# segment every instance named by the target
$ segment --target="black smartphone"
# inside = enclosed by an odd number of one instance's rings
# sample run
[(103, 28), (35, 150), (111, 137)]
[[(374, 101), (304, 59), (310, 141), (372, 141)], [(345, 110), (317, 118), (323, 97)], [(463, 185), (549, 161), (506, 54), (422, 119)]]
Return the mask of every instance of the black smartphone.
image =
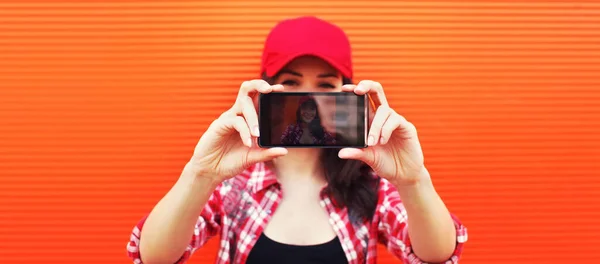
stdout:
[(293, 148), (297, 147), (330, 148), (341, 148), (345, 147), (362, 148), (366, 147), (366, 141), (368, 125), (368, 95), (358, 95), (347, 92), (324, 92), (308, 93), (286, 92), (275, 92), (267, 94), (260, 94), (258, 114), (260, 135), (258, 141), (259, 147), (280, 147)]

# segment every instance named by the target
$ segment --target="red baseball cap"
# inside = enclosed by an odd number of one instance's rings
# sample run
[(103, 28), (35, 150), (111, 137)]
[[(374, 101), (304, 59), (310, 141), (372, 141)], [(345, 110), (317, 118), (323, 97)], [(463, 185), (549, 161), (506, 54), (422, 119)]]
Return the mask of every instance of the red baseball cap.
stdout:
[(313, 97), (311, 96), (303, 96), (298, 100), (298, 104), (301, 105), (306, 102), (309, 101), (313, 101), (313, 102), (315, 101)]
[(353, 76), (350, 42), (346, 34), (340, 27), (313, 16), (305, 16), (296, 18), (284, 20), (278, 23), (271, 31), (267, 37), (262, 55), (261, 74), (265, 74), (269, 77), (273, 77), (276, 74), (286, 65), (294, 59), (301, 56), (310, 55), (318, 57), (324, 60), (339, 71), (343, 76), (351, 79)]

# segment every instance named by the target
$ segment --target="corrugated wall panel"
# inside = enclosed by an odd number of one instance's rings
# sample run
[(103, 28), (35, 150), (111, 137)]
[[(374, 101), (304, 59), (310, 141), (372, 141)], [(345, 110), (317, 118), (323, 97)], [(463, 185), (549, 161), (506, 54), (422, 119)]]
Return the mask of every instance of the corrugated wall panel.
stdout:
[[(418, 126), (429, 166), (438, 190), (451, 210), (469, 227), (470, 235), (462, 263), (580, 262), (599, 258), (600, 164), (600, 3), (443, 1), (435, 2), (365, 1), (189, 1), (107, 1), (1, 1), (0, 6), (0, 263), (128, 263), (124, 248), (132, 227), (172, 185), (208, 123), (232, 103), (238, 86), (243, 80), (256, 78), (263, 39), (275, 22), (286, 17), (310, 14), (329, 19), (346, 29), (354, 46), (357, 79), (374, 79), (383, 83), (392, 106)], [(216, 240), (195, 254), (192, 263), (206, 263), (215, 259)], [(382, 247), (381, 263), (394, 263)]]

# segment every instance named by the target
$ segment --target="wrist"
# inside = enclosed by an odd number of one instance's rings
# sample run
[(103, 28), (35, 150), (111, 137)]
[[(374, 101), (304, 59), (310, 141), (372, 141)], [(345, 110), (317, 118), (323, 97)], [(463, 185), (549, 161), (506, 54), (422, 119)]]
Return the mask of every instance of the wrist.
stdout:
[(182, 176), (193, 182), (201, 182), (215, 188), (223, 181), (218, 175), (214, 173), (210, 170), (203, 166), (199, 166), (191, 162), (188, 162), (185, 167)]
[(408, 194), (417, 192), (421, 192), (433, 188), (433, 186), (428, 170), (424, 167), (419, 171), (417, 176), (408, 177), (414, 180), (408, 181), (401, 181), (391, 182), (401, 194), (403, 193)]

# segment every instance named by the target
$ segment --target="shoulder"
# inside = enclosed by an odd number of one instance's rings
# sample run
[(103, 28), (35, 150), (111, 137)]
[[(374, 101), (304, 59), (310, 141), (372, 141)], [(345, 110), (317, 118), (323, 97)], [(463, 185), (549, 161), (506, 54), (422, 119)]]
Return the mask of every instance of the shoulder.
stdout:
[(253, 165), (245, 170), (241, 173), (231, 178), (224, 181), (218, 185), (212, 195), (215, 202), (217, 202), (225, 214), (232, 216), (238, 211), (240, 204), (250, 198), (252, 183), (252, 177), (257, 170), (256, 165)]
[(287, 130), (297, 130), (299, 128), (298, 124), (294, 123), (292, 124), (291, 124), (287, 126)]
[(399, 196), (396, 188), (393, 184), (386, 179), (384, 178), (379, 177), (379, 181), (378, 192), (379, 193), (383, 196), (388, 197), (391, 195), (397, 195)]
[(252, 181), (253, 174), (254, 174), (258, 171), (257, 164), (255, 164), (248, 168), (243, 171), (239, 174), (222, 182), (217, 188), (221, 196), (227, 195), (233, 192), (237, 192), (249, 189)]
[(378, 201), (377, 204), (376, 213), (385, 213), (392, 209), (395, 210), (403, 211), (404, 209), (401, 198), (395, 186), (390, 182), (387, 179), (379, 177), (379, 182), (377, 190)]
[(269, 187), (278, 181), (277, 180), (275, 174), (269, 169), (268, 169), (265, 163), (256, 163), (234, 177), (222, 182), (215, 191), (217, 195), (223, 211), (230, 216), (236, 215), (237, 213), (248, 209), (247, 206), (262, 198), (258, 193), (262, 190)]
[(391, 194), (392, 195), (397, 194), (397, 191), (395, 187), (391, 182), (375, 173), (373, 170), (369, 170), (366, 176), (369, 180), (369, 181), (373, 182), (373, 181), (377, 183), (376, 191), (380, 200), (387, 197)]
[(273, 181), (277, 181), (273, 172), (267, 168), (266, 164), (261, 162), (262, 163), (257, 163), (247, 168), (239, 174), (222, 182), (216, 189), (221, 197), (238, 195), (246, 193), (254, 192), (259, 189)]

